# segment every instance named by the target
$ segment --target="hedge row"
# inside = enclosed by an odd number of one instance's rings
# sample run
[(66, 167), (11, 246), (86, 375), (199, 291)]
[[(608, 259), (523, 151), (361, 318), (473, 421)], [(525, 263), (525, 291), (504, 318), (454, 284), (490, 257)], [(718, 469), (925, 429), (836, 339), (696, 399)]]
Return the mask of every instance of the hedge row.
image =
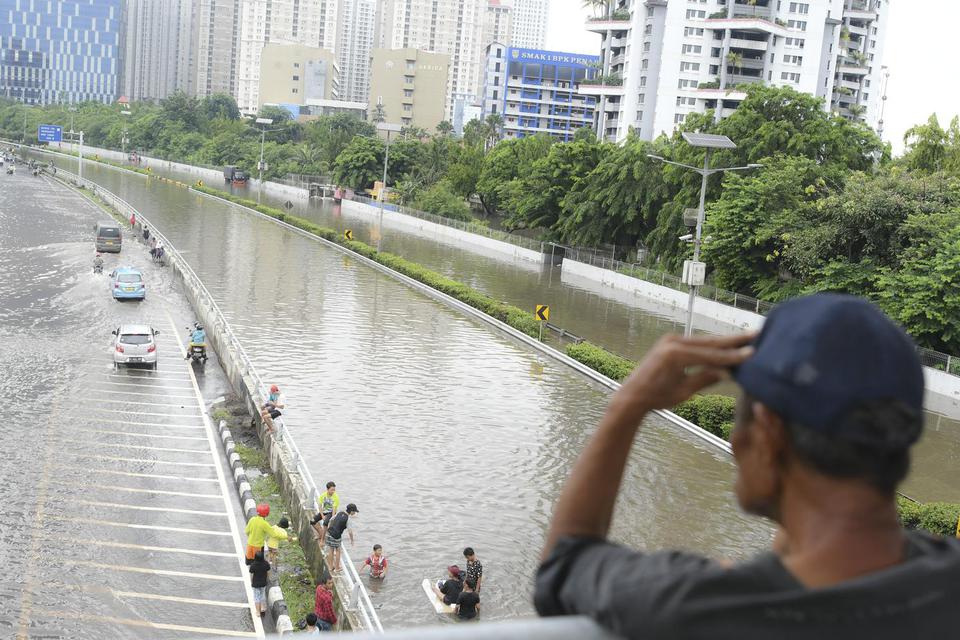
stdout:
[[(362, 242), (346, 240), (335, 231), (274, 208), (218, 190), (194, 185), (195, 190), (219, 197), (254, 210), (341, 245), (364, 256), (447, 294), (478, 309), (533, 337), (539, 335), (539, 324), (532, 314), (478, 292), (465, 285), (394, 254), (378, 253), (375, 248)], [(714, 394), (696, 396), (674, 408), (675, 413), (715, 435), (728, 440), (733, 426), (735, 402), (733, 398)], [(936, 503), (918, 504), (900, 497), (897, 502), (904, 527), (913, 529), (920, 528), (944, 536), (959, 535), (960, 504)], [(569, 345), (566, 349), (567, 355), (605, 376), (618, 381), (624, 380), (634, 369), (635, 363), (588, 342)]]

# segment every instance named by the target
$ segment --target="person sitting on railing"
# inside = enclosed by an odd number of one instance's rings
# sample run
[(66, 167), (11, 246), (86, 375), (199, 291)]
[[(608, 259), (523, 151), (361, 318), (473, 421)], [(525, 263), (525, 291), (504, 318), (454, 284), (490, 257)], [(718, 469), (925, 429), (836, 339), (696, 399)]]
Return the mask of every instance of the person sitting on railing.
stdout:
[(273, 432), (274, 428), (274, 420), (278, 419), (282, 414), (281, 409), (285, 409), (285, 399), (278, 386), (275, 384), (271, 386), (269, 395), (267, 401), (261, 408), (261, 417), (266, 425), (269, 432)]
[(464, 575), (461, 569), (456, 565), (452, 565), (448, 567), (448, 578), (445, 580), (438, 580), (435, 584), (431, 585), (435, 594), (445, 605), (452, 606), (456, 605), (459, 596), (463, 589), (463, 581)]
[(318, 503), (319, 511), (310, 522), (317, 534), (319, 544), (323, 546), (330, 519), (338, 511), (340, 502), (339, 497), (336, 491), (336, 483), (330, 480), (326, 485), (326, 491), (318, 497)]
[[(910, 449), (923, 432), (924, 375), (913, 341), (873, 304), (849, 295), (821, 294), (786, 301), (773, 309), (759, 336), (661, 338), (612, 398), (603, 420), (576, 463), (556, 505), (536, 582), (534, 602), (540, 615), (587, 614), (618, 635), (634, 638), (843, 639), (857, 637), (883, 639), (955, 635), (960, 601), (960, 541), (902, 529), (898, 516), (896, 490), (909, 471)], [(771, 551), (739, 564), (719, 562), (688, 552), (637, 553), (607, 540), (619, 486), (639, 428), (648, 412), (672, 407), (731, 374), (742, 388), (730, 441), (737, 470), (735, 493), (741, 508), (778, 524)]]
[(337, 623), (337, 616), (333, 604), (333, 594), (334, 582), (333, 578), (330, 574), (326, 574), (318, 585), (315, 594), (315, 607), (314, 612), (317, 617), (317, 627), (322, 631), (331, 631)]

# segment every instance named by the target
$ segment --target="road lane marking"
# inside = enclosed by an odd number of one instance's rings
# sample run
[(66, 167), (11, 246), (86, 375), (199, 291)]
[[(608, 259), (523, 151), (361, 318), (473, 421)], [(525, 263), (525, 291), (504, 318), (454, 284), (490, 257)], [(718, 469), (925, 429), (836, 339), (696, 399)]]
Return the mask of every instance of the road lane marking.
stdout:
[(90, 407), (82, 406), (77, 408), (79, 408), (85, 411), (95, 411), (111, 413), (127, 414), (131, 414), (135, 416), (158, 416), (170, 418), (196, 418), (201, 417), (200, 412), (190, 415), (167, 413), (160, 413), (129, 410), (111, 409), (96, 407)]
[[(174, 624), (152, 622), (147, 620), (123, 618), (118, 617), (84, 613), (70, 613), (70, 618), (87, 620), (97, 622), (105, 622), (122, 625), (143, 627), (160, 630), (170, 630), (221, 636), (240, 637), (264, 637), (256, 632), (230, 630)], [(62, 609), (47, 609), (38, 607), (37, 612), (60, 618), (65, 615)], [(259, 615), (255, 621), (259, 623)]]
[(100, 402), (119, 403), (127, 405), (163, 407), (174, 407), (182, 409), (194, 409), (194, 406), (189, 406), (189, 403), (159, 403), (145, 402), (123, 399), (116, 399), (87, 396), (81, 400), (81, 403), (86, 402)]
[(108, 594), (119, 600), (125, 598), (155, 600), (206, 606), (214, 606), (232, 608), (241, 608), (246, 609), (249, 605), (245, 602), (225, 601), (194, 598), (132, 591), (119, 590), (104, 586), (83, 584), (71, 584), (53, 581), (43, 585), (58, 590), (72, 590), (90, 593)]
[(171, 425), (162, 423), (142, 422), (138, 422), (122, 420), (115, 420), (96, 417), (91, 417), (92, 420), (112, 424), (148, 426), (162, 427), (170, 429), (185, 429), (204, 430), (204, 425)]
[[(189, 376), (180, 376), (172, 377), (168, 376), (152, 375), (144, 370), (128, 369), (125, 374), (116, 373), (114, 369), (105, 369), (101, 367), (94, 368), (81, 366), (77, 369), (112, 377), (116, 377), (131, 380), (164, 380), (180, 382), (189, 382)], [(139, 371), (146, 375), (139, 375), (134, 372)]]
[(226, 517), (227, 512), (172, 508), (162, 507), (155, 507), (96, 501), (77, 499), (72, 502), (94, 506), (117, 508), (147, 511), (180, 513), (200, 515)]
[(211, 468), (217, 465), (210, 463), (200, 463), (180, 462), (166, 461), (153, 459), (133, 458), (106, 456), (69, 451), (63, 451), (60, 455), (70, 455), (80, 457), (102, 460), (130, 462), (136, 462), (161, 464)]
[(100, 392), (112, 394), (127, 395), (143, 396), (157, 398), (172, 398), (191, 399), (194, 397), (187, 395), (177, 395), (166, 393), (144, 393), (128, 391), (122, 391), (110, 389), (96, 388), (92, 388), (90, 391)]
[(190, 436), (182, 436), (132, 432), (121, 431), (100, 429), (93, 429), (72, 427), (70, 431), (75, 432), (98, 434), (121, 435), (125, 436), (155, 439), (166, 439), (181, 440), (206, 441), (206, 437)]
[[(85, 483), (84, 487), (88, 489), (103, 489), (113, 491), (123, 491), (133, 493), (138, 493), (187, 497), (218, 499), (222, 497), (219, 493), (211, 494), (152, 489), (148, 489), (118, 486), (114, 484), (110, 485), (92, 484)], [(67, 486), (74, 487), (75, 483), (67, 481), (53, 480), (53, 482)]]
[(219, 581), (245, 583), (249, 581), (242, 576), (222, 575), (150, 568), (127, 565), (120, 565), (83, 560), (64, 558), (60, 561), (65, 564), (126, 572), (177, 577), (183, 577)]
[[(157, 546), (118, 542), (98, 539), (86, 539), (83, 544), (89, 544), (117, 548), (139, 550), (207, 556), (233, 558), (234, 552), (224, 552), (172, 547)], [(76, 543), (76, 538), (64, 535), (60, 536), (56, 535), (48, 535), (47, 539), (72, 543)]]
[(100, 381), (97, 383), (118, 386), (126, 386), (144, 388), (162, 390), (170, 389), (171, 390), (181, 391), (190, 389), (189, 384), (181, 386), (170, 386), (151, 384), (137, 384), (125, 382)]
[(83, 472), (91, 475), (98, 474), (107, 474), (156, 479), (174, 480), (190, 482), (195, 482), (218, 483), (218, 479), (214, 478), (201, 478), (177, 476), (160, 474), (154, 474), (139, 472), (131, 472), (99, 468), (97, 469), (91, 469), (87, 467), (80, 467), (61, 464), (57, 466), (61, 469)]
[[(234, 544), (239, 574), (244, 577), (243, 582), (249, 606), (249, 610), (258, 637), (263, 638), (264, 634), (263, 624), (254, 604), (253, 593), (250, 581), (245, 578), (249, 572), (245, 564), (245, 550), (241, 545), (240, 532), (228, 493), (231, 487), (227, 484), (220, 457), (215, 452), (218, 445), (222, 446), (214, 431), (213, 426), (206, 414), (202, 414), (202, 421), (205, 426), (211, 450), (211, 454), (216, 462), (215, 466), (216, 474), (220, 484), (225, 509), (228, 514), (228, 521)], [(204, 406), (203, 398), (192, 367), (188, 367), (188, 372), (199, 405)], [(172, 335), (178, 335), (175, 324), (168, 310), (164, 305), (164, 312), (170, 325), (174, 330)], [(187, 354), (181, 342), (181, 353)]]
[(60, 439), (57, 441), (63, 444), (80, 446), (89, 445), (96, 445), (97, 448), (104, 447), (114, 447), (154, 451), (161, 451), (196, 454), (206, 454), (210, 452), (206, 449), (197, 450), (195, 449), (188, 449), (164, 447), (159, 447), (144, 445), (127, 444), (95, 441), (81, 441), (66, 439)]
[(232, 536), (232, 532), (187, 528), (173, 527), (158, 525), (147, 525), (86, 518), (76, 518), (67, 516), (53, 515), (48, 515), (47, 518), (63, 521), (79, 523), (99, 524), (106, 526), (115, 526), (136, 529), (152, 530), (215, 536), (228, 537)]

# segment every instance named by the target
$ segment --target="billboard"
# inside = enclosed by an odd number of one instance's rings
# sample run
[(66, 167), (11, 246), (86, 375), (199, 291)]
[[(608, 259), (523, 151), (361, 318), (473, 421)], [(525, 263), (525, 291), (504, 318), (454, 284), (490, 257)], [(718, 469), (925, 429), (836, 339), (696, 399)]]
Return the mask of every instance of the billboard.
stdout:
[(41, 142), (62, 142), (62, 127), (57, 125), (51, 125), (41, 124), (38, 128), (37, 139)]

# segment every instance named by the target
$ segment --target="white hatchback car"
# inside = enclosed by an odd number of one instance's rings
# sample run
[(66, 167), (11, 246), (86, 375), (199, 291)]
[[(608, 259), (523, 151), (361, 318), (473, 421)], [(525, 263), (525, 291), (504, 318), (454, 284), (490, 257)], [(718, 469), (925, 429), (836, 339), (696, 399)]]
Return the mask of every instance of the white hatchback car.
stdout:
[(160, 332), (147, 325), (124, 324), (112, 332), (115, 337), (114, 352), (113, 356), (115, 367), (125, 364), (147, 364), (153, 369), (157, 369), (158, 353), (155, 337)]

